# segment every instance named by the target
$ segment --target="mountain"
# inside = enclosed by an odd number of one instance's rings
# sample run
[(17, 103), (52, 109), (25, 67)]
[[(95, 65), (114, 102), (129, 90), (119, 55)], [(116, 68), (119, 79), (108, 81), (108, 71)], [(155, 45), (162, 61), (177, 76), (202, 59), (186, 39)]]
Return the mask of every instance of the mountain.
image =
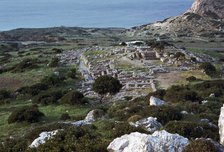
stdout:
[(199, 14), (201, 16), (208, 17), (212, 19), (224, 19), (224, 1), (222, 0), (196, 0), (192, 6), (192, 8), (188, 11), (192, 13)]
[(135, 27), (128, 31), (127, 34), (131, 35), (148, 36), (156, 36), (164, 38), (169, 37), (220, 37), (224, 37), (224, 0), (196, 0), (193, 4), (191, 8), (181, 15), (176, 17), (172, 17), (165, 19), (165, 20), (150, 24), (141, 26), (139, 27)]

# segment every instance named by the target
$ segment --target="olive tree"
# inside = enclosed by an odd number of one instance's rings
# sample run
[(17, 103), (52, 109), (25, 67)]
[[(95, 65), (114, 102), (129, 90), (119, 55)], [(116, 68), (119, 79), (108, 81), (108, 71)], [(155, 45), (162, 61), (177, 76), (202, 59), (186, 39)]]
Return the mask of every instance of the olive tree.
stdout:
[(112, 95), (113, 95), (119, 92), (122, 87), (122, 86), (119, 80), (111, 76), (105, 75), (106, 76), (101, 76), (97, 78), (93, 84), (93, 90), (101, 96), (100, 102), (102, 102), (102, 100), (107, 93), (111, 94)]

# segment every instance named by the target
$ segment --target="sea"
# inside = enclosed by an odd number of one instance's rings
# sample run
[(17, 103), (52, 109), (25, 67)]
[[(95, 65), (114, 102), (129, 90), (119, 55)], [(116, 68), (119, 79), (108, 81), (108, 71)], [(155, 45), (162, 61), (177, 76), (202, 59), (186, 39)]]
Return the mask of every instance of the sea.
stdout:
[(65, 26), (72, 27), (76, 26), (81, 27), (120, 27), (129, 28), (135, 26), (146, 24), (165, 19), (165, 18), (178, 15), (184, 12), (191, 7), (194, 0), (0, 0), (0, 31), (10, 30), (17, 28), (39, 28), (50, 27)]

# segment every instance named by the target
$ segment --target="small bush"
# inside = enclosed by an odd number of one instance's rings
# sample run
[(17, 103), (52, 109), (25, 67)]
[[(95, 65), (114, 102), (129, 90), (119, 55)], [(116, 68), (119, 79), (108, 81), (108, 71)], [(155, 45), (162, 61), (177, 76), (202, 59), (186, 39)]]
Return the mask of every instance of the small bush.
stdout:
[(197, 78), (193, 76), (189, 76), (191, 77), (186, 78), (187, 81), (192, 82), (197, 80)]
[(198, 90), (201, 95), (205, 97), (207, 97), (211, 94), (214, 93), (216, 97), (222, 96), (224, 94), (223, 89), (224, 91), (224, 81), (222, 80), (215, 80), (213, 81), (206, 81), (202, 83), (194, 85), (193, 88), (194, 90)]
[(11, 113), (11, 114), (8, 119), (8, 123), (11, 124), (9, 123), (22, 122), (26, 122), (33, 123), (38, 122), (41, 117), (45, 115), (39, 111), (37, 106), (26, 106), (15, 110)]
[(24, 139), (29, 140), (27, 141), (31, 142), (40, 136), (39, 135), (39, 134), (45, 131), (51, 131), (59, 129), (65, 129), (69, 127), (67, 124), (61, 123), (52, 123), (48, 124), (44, 124), (44, 125), (33, 128), (27, 131), (24, 137)]
[(49, 64), (50, 67), (57, 67), (59, 64), (59, 60), (60, 62), (59, 58), (55, 57), (53, 58), (52, 58), (51, 62)]
[(58, 76), (54, 74), (53, 74), (49, 76), (47, 76), (41, 80), (41, 83), (49, 86), (56, 86), (62, 83), (65, 79), (64, 77)]
[(55, 48), (54, 48), (51, 50), (58, 54), (63, 52), (63, 49)]
[(169, 88), (168, 88), (164, 97), (165, 100), (171, 102), (184, 102), (188, 101), (195, 102), (200, 102), (202, 100), (200, 96), (194, 91), (186, 87), (182, 86), (173, 86)]
[(181, 120), (182, 118), (182, 114), (180, 113), (180, 109), (170, 106), (165, 106), (161, 107), (150, 107), (147, 109), (145, 111), (142, 115), (147, 116), (145, 115), (149, 116), (156, 117), (158, 121), (159, 122), (164, 125), (170, 121), (175, 120)]
[(217, 128), (215, 127), (210, 126), (206, 124), (200, 124), (192, 122), (178, 121), (170, 121), (164, 128), (165, 130), (171, 133), (177, 133), (187, 138), (211, 138), (215, 140), (218, 140), (219, 138), (219, 134)]
[(216, 72), (216, 67), (210, 63), (209, 62), (205, 62), (203, 63), (198, 67), (203, 70), (207, 75), (212, 77), (215, 76), (217, 71)]
[(76, 79), (77, 72), (78, 71), (74, 68), (70, 70), (67, 75), (69, 78)]
[(67, 120), (71, 119), (71, 118), (68, 113), (64, 113), (62, 114), (61, 115), (60, 120)]
[(3, 100), (11, 97), (11, 93), (9, 91), (5, 90), (0, 90), (0, 100)]
[(147, 95), (147, 99), (149, 100), (151, 96), (153, 96), (160, 99), (163, 99), (166, 93), (166, 90), (162, 89), (160, 89), (154, 92), (152, 92)]
[(134, 115), (128, 118), (128, 122), (135, 122), (140, 120), (141, 118), (142, 120), (142, 116), (138, 115)]
[(34, 96), (40, 93), (41, 91), (49, 89), (48, 88), (48, 86), (47, 85), (42, 83), (40, 83), (30, 86), (23, 87), (18, 90), (19, 93), (24, 94), (28, 94), (32, 96)]
[[(70, 152), (74, 151), (83, 152), (105, 152), (107, 151), (106, 148), (109, 143), (110, 142), (105, 142), (99, 135), (95, 133), (95, 131), (94, 127), (88, 126), (78, 127), (73, 127), (75, 126), (68, 128), (61, 131), (54, 136), (55, 137), (49, 140), (44, 144), (41, 145), (35, 150), (40, 151), (63, 151)], [(34, 150), (36, 149), (31, 149)]]
[(36, 59), (25, 59), (19, 63), (13, 67), (12, 66), (12, 70), (10, 71), (15, 72), (24, 72), (26, 70), (31, 70), (39, 67), (38, 64), (39, 63), (41, 62)]
[(214, 144), (211, 142), (207, 140), (203, 139), (198, 139), (196, 140), (191, 142), (184, 150), (184, 152), (216, 152), (218, 151)]
[(27, 140), (21, 139), (8, 138), (6, 139), (2, 142), (0, 144), (0, 152), (25, 152), (27, 148), (28, 145), (26, 141)]
[(65, 93), (64, 91), (60, 90), (48, 90), (50, 91), (45, 91), (40, 93), (36, 96), (34, 97), (33, 102), (36, 103), (44, 105), (54, 104), (58, 103), (58, 101)]
[(134, 127), (130, 125), (128, 124), (130, 123), (123, 122), (121, 123), (119, 123), (115, 124), (115, 126), (112, 131), (112, 134), (113, 138), (116, 138), (126, 134), (129, 134), (133, 132), (147, 133), (148, 132), (143, 129)]
[(69, 104), (73, 105), (78, 104), (84, 104), (88, 102), (85, 100), (84, 99), (84, 95), (78, 91), (73, 91), (75, 90), (71, 91), (64, 95), (61, 99), (61, 103), (65, 104)]

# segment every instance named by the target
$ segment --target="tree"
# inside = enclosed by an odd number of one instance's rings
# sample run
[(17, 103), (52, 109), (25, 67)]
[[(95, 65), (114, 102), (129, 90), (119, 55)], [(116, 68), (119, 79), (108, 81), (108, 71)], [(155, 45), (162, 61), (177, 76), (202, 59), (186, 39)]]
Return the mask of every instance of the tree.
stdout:
[(122, 86), (119, 80), (111, 76), (106, 75), (104, 76), (98, 77), (93, 84), (93, 90), (98, 93), (98, 94), (102, 96), (101, 97), (100, 102), (101, 102), (104, 96), (108, 93), (111, 93), (109, 94), (113, 95), (119, 92), (122, 87)]

